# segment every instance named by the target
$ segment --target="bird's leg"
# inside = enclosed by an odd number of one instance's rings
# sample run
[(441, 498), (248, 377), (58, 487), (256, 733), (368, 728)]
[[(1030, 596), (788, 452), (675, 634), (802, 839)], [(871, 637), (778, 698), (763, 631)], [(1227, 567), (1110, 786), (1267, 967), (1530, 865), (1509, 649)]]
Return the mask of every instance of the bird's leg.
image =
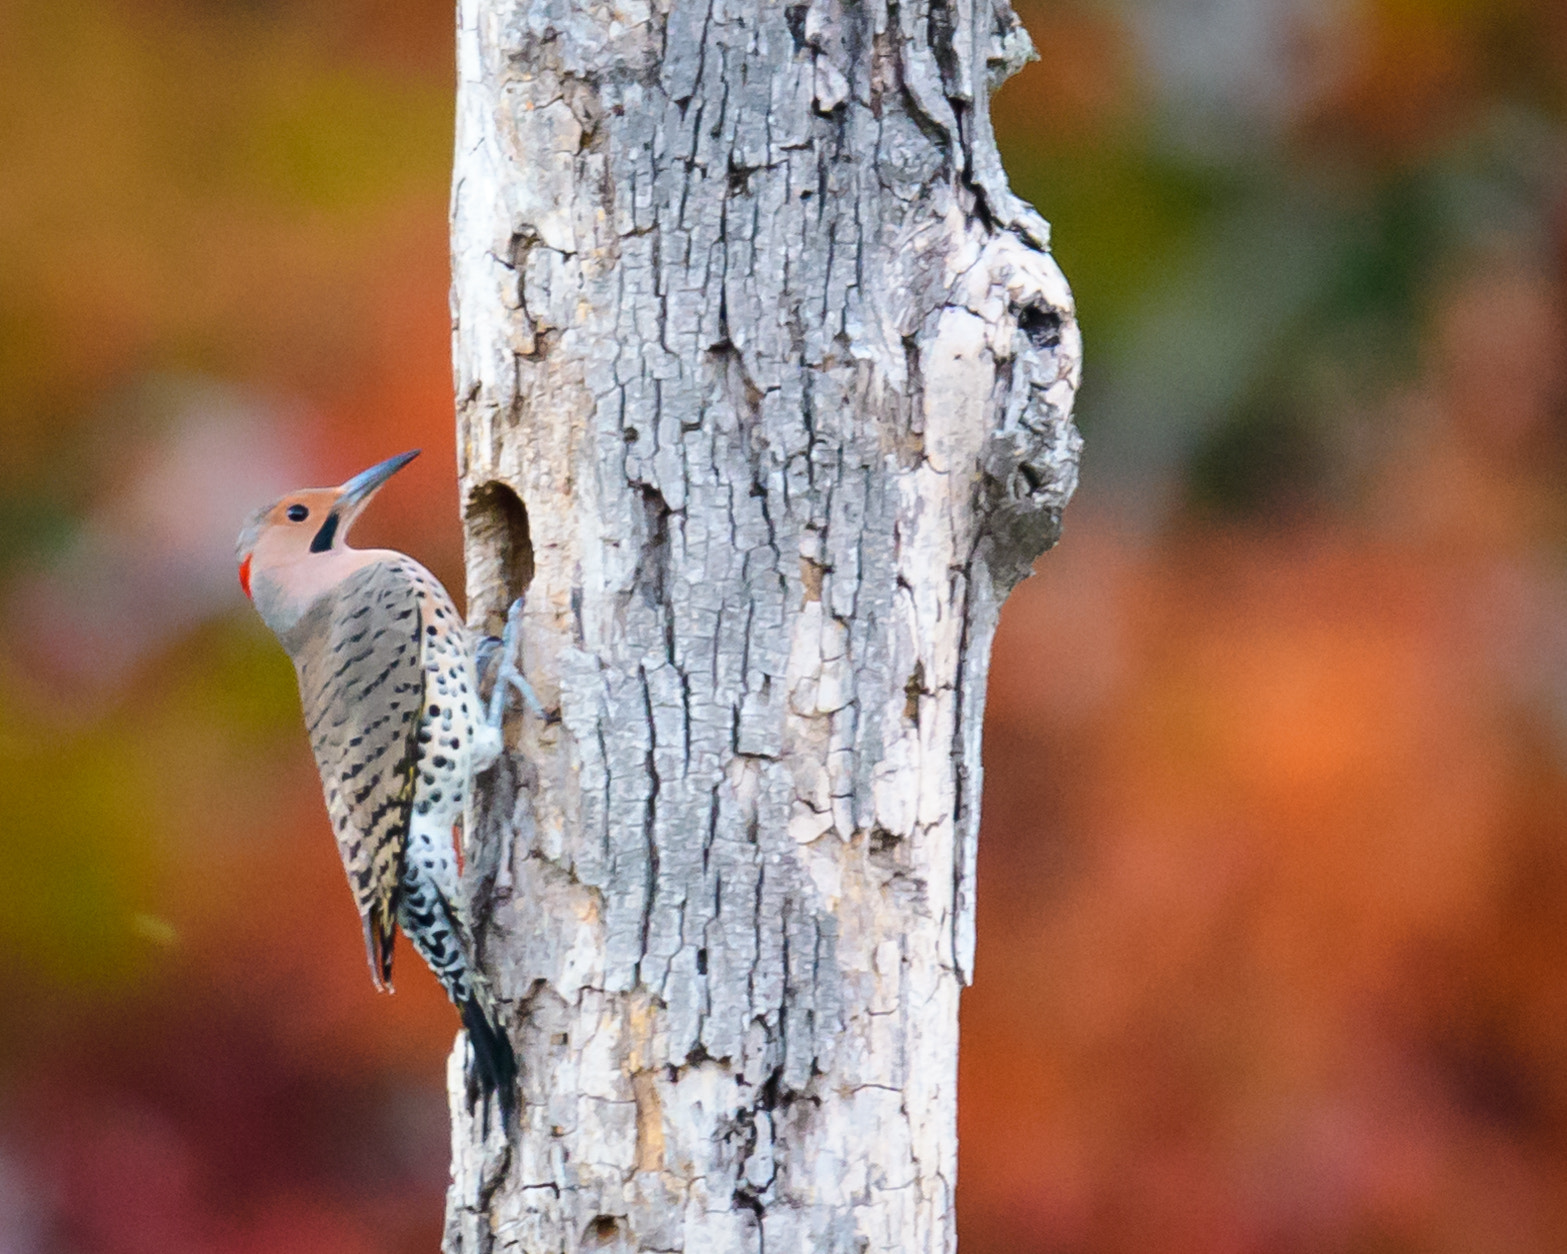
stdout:
[(507, 689), (516, 689), (528, 707), (540, 718), (547, 718), (546, 713), (533, 688), (522, 674), (519, 662), (523, 597), (518, 597), (510, 607), (500, 646), (500, 658), (494, 683), (490, 694), (487, 720), (491, 726), (498, 729), (501, 725), (507, 702)]

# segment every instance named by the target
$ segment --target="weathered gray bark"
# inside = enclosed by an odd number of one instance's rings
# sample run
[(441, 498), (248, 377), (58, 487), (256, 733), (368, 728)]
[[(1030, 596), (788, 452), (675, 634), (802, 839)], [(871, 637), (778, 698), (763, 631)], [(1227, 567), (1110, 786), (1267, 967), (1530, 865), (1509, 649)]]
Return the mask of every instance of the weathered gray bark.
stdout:
[(453, 203), (456, 378), (472, 616), (495, 628), (506, 601), (527, 586), (526, 667), (558, 723), (522, 717), (511, 729), (514, 755), (481, 800), (469, 837), (470, 876), (487, 964), (512, 1018), (524, 1072), (522, 1128), (513, 1145), (467, 1116), (456, 1062), (448, 1251), (936, 1251), (952, 1249), (958, 994), (971, 969), (981, 710), (998, 602), (1054, 537), (1075, 480), (1077, 438), (1068, 418), (1080, 362), (1070, 294), (1046, 247), (1046, 224), (1008, 192), (988, 125), (988, 92), (1030, 49), (1005, 0), (819, 0), (787, 6), (748, 0), (461, 0), (458, 141)]

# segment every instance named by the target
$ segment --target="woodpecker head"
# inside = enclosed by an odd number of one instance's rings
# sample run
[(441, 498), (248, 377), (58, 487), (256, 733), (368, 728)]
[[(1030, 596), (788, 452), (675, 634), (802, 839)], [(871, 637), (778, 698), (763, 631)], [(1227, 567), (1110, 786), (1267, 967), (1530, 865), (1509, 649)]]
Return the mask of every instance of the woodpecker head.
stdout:
[(281, 637), (293, 627), (320, 595), (356, 567), (346, 542), (351, 525), (376, 491), (394, 474), (419, 454), (418, 449), (392, 457), (354, 476), (335, 488), (300, 489), (253, 513), (237, 538), (240, 585), (270, 628)]

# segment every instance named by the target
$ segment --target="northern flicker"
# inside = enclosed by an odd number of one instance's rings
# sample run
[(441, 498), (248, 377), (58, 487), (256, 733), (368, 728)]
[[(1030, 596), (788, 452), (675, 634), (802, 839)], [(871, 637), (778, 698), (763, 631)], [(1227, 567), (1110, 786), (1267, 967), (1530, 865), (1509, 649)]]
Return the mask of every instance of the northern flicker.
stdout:
[(371, 974), (377, 988), (390, 988), (395, 925), (400, 926), (457, 1006), (470, 1043), (469, 1103), (495, 1095), (508, 1132), (515, 1118), (516, 1058), (474, 957), (459, 891), (453, 837), (476, 773), (493, 763), (502, 749), (499, 721), (509, 685), (531, 694), (512, 665), (517, 614), (511, 614), (488, 710), (481, 701), (473, 640), (440, 582), (420, 564), (395, 550), (348, 548), (346, 535), (365, 504), (388, 479), (417, 455), (417, 450), (385, 460), (334, 488), (297, 490), (251, 516), (238, 540), (239, 576), (244, 591), (294, 662), (306, 721), (337, 843), (362, 920)]

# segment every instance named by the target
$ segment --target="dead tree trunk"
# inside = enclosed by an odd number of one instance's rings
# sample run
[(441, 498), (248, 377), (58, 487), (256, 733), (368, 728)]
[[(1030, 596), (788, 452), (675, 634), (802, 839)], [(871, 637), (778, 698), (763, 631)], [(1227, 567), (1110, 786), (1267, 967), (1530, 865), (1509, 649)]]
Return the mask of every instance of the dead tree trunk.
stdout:
[(970, 975), (982, 709), (989, 647), (1001, 598), (1056, 536), (1075, 478), (1077, 439), (1069, 418), (1080, 358), (1070, 294), (1047, 249), (1047, 225), (1008, 191), (988, 122), (988, 91), (1032, 51), (1006, 0), (621, 0), (460, 0), (458, 147), (453, 198), (455, 366), (472, 617), (496, 629), (506, 602), (527, 587), (526, 667), (556, 722), (522, 716), (510, 729), (513, 750), (469, 824), (469, 878), (486, 962), (510, 1016), (524, 1071), (521, 1128), (512, 1145), (468, 1116), (457, 1071), (447, 1251), (895, 1252), (952, 1250), (958, 995)]

